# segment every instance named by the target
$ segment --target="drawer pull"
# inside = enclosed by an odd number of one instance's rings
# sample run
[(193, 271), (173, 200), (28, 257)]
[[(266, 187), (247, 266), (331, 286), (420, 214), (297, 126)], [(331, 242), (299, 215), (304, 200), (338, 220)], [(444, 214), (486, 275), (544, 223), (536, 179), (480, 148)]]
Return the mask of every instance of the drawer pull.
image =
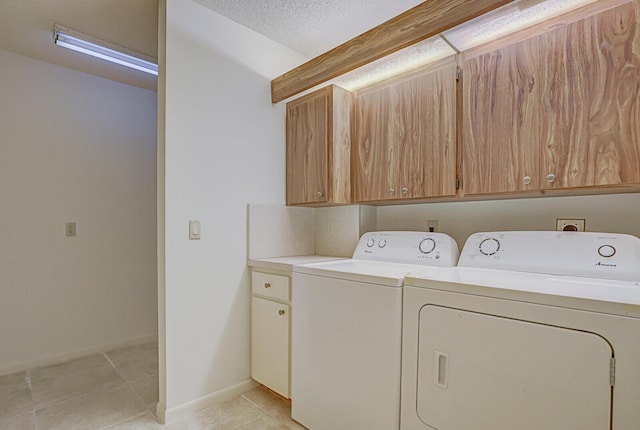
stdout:
[(271, 286), (271, 284), (269, 283), (265, 283), (264, 286), (266, 288), (270, 288)]
[(285, 314), (285, 310), (281, 309), (278, 311), (278, 314), (282, 316), (283, 315)]

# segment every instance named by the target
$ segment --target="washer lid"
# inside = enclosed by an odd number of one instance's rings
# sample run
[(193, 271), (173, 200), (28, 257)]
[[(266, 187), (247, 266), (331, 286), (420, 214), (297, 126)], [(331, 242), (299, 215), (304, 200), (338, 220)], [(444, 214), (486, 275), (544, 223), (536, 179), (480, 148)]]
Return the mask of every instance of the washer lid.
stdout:
[(404, 283), (404, 278), (407, 273), (419, 270), (425, 270), (424, 266), (416, 265), (353, 259), (348, 260), (343, 260), (327, 262), (299, 265), (294, 266), (293, 271), (295, 273), (307, 274), (336, 279), (340, 279), (386, 286), (395, 287), (402, 287)]

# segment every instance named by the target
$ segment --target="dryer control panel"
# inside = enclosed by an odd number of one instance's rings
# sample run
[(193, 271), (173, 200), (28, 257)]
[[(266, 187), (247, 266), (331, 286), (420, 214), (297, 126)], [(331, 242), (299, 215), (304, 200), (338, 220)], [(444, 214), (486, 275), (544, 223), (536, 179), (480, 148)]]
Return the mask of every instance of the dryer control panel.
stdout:
[(353, 259), (372, 260), (410, 264), (419, 264), (444, 267), (455, 266), (458, 260), (459, 252), (458, 245), (452, 237), (442, 233), (433, 233), (410, 231), (383, 231), (365, 233), (360, 239), (353, 255)]
[(461, 254), (458, 266), (561, 275), (565, 275), (631, 281), (640, 281), (640, 239), (631, 235), (607, 233), (538, 231), (477, 232), (468, 238)]

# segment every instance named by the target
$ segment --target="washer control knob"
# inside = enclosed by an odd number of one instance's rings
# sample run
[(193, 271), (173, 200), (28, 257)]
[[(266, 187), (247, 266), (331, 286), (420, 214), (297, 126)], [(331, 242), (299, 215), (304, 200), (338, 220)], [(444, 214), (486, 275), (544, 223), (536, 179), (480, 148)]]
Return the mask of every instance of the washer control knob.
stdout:
[(611, 257), (616, 254), (616, 248), (610, 245), (603, 245), (598, 248), (598, 254), (603, 257), (607, 258)]
[(432, 252), (433, 252), (436, 247), (436, 242), (431, 238), (425, 238), (420, 242), (418, 247), (420, 252), (424, 254), (428, 254)]
[(384, 248), (387, 244), (387, 241), (385, 239), (381, 239), (378, 243), (378, 247), (380, 248)]
[(374, 246), (375, 242), (376, 241), (372, 238), (370, 238), (367, 242), (366, 246), (367, 245), (368, 248), (369, 246), (369, 248)]
[(501, 244), (497, 239), (493, 238), (488, 238), (481, 241), (479, 245), (479, 249), (482, 254), (488, 256), (496, 254), (500, 249)]

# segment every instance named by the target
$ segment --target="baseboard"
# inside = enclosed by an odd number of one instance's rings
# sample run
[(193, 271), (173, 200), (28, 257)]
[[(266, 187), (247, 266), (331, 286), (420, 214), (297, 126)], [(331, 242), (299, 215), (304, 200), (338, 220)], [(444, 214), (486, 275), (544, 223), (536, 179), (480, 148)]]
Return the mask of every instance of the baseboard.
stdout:
[(77, 350), (54, 355), (43, 358), (6, 365), (0, 366), (0, 376), (23, 371), (39, 367), (49, 366), (76, 359), (92, 354), (99, 353), (121, 348), (157, 341), (158, 335), (147, 335), (128, 339), (116, 342), (108, 343)]
[(157, 408), (158, 417), (162, 423), (170, 423), (190, 413), (206, 408), (214, 403), (228, 399), (241, 394), (260, 385), (251, 379), (249, 379), (240, 383), (223, 389), (167, 410), (164, 404), (158, 403)]

